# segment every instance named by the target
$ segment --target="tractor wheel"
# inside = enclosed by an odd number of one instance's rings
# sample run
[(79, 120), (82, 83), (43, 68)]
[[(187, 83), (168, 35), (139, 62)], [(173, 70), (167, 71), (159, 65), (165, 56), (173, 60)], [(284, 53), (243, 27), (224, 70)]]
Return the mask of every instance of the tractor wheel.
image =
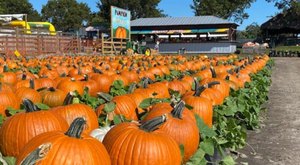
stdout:
[(148, 46), (146, 49), (145, 47), (144, 53), (146, 56), (150, 56), (151, 54), (151, 50)]

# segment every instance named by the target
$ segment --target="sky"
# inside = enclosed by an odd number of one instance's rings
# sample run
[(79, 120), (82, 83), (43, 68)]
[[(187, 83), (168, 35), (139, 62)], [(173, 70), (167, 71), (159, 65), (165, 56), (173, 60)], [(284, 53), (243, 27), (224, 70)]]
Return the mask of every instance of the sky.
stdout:
[[(278, 10), (275, 6), (274, 8), (274, 3), (268, 3), (264, 0), (256, 0), (256, 2), (252, 4), (250, 8), (246, 9), (246, 11), (249, 15), (249, 18), (243, 21), (243, 22), (238, 28), (238, 30), (243, 30), (249, 25), (255, 22), (259, 24), (260, 25), (270, 19), (270, 15), (271, 16), (277, 15), (275, 14), (280, 12)], [(190, 6), (192, 4), (192, 0), (161, 0), (160, 4), (159, 2), (158, 8), (163, 10), (166, 15), (173, 17), (195, 16)], [(35, 9), (39, 12), (40, 12), (43, 4), (44, 6), (47, 2), (47, 0), (29, 0), (32, 4)], [(78, 2), (84, 2), (88, 4), (92, 11), (99, 11), (95, 4), (100, 0), (78, 0)]]

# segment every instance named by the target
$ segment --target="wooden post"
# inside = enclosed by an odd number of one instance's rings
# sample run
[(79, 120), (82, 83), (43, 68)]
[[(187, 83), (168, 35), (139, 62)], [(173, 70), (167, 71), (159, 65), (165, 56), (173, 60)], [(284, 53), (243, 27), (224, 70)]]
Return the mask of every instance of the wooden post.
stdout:
[(102, 47), (101, 52), (102, 50), (102, 55), (104, 55), (104, 36), (102, 32), (101, 37), (101, 43)]

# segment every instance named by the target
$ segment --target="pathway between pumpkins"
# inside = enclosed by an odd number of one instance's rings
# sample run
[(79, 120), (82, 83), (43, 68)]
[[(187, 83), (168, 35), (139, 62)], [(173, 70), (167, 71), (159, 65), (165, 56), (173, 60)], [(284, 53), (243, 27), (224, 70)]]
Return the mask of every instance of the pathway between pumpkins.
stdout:
[(293, 165), (300, 164), (300, 58), (275, 58), (275, 67), (273, 68), (272, 79), (272, 83), (269, 94), (269, 100), (267, 104), (268, 108), (263, 122), (261, 123), (262, 129), (255, 131), (249, 131), (247, 141), (248, 145), (244, 149), (240, 151), (240, 158), (237, 160), (238, 164), (261, 165)]

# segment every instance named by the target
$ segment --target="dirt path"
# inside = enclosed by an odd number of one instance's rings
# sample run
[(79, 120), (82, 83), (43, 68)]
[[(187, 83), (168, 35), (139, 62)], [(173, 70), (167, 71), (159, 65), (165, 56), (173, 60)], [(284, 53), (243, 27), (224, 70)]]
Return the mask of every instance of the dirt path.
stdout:
[(247, 143), (250, 144), (241, 151), (243, 158), (238, 159), (238, 164), (247, 164), (246, 161), (250, 165), (268, 165), (266, 164), (274, 165), (291, 165), (300, 164), (300, 58), (275, 58), (275, 65), (272, 76), (272, 85), (270, 89), (268, 107), (266, 114), (266, 118), (262, 124), (263, 128), (255, 132), (249, 131)]

